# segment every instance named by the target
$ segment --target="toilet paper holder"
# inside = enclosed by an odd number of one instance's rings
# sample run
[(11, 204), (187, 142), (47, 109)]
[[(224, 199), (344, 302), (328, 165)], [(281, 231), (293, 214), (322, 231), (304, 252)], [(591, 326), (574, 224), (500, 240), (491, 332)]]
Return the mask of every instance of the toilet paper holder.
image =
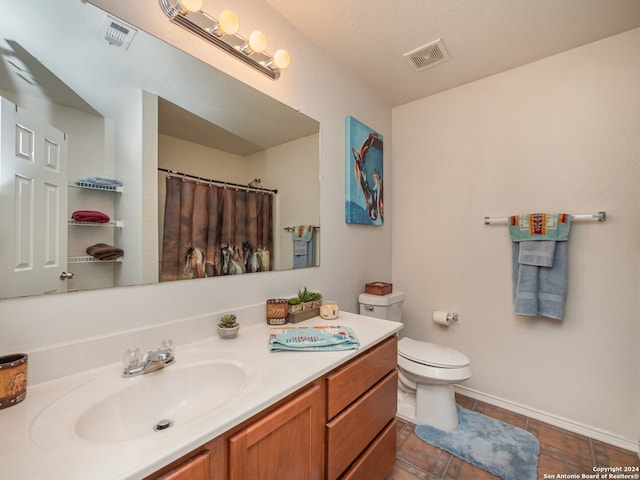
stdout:
[(437, 310), (433, 312), (433, 319), (434, 323), (445, 326), (449, 326), (452, 323), (458, 321), (458, 313), (453, 313), (445, 311)]

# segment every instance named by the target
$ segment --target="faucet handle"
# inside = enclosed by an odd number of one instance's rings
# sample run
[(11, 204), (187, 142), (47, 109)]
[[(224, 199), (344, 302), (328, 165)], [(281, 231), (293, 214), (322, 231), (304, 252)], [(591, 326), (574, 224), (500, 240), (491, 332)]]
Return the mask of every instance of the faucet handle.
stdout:
[(127, 370), (133, 370), (140, 367), (143, 359), (143, 356), (139, 348), (129, 348), (125, 353), (122, 359), (124, 365)]
[(172, 365), (175, 361), (174, 352), (174, 348), (172, 340), (168, 339), (169, 340), (162, 340), (159, 350), (156, 352), (165, 365)]
[(159, 347), (161, 351), (166, 351), (172, 354), (173, 354), (174, 350), (174, 346), (172, 340), (170, 339), (163, 339), (160, 344), (160, 347)]

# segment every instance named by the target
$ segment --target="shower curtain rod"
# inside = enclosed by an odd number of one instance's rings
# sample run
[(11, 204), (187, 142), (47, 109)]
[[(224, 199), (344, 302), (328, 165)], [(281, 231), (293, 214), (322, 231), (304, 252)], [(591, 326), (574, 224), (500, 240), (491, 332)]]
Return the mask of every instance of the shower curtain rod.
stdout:
[(278, 194), (278, 189), (273, 189), (258, 187), (252, 187), (248, 185), (239, 184), (237, 183), (219, 180), (209, 179), (180, 172), (159, 167), (158, 170), (166, 173), (170, 176), (171, 175), (179, 176), (185, 178), (191, 179), (205, 183), (211, 184), (215, 184), (236, 189), (241, 189), (249, 191), (255, 191), (272, 194)]
[[(591, 214), (580, 214), (570, 215), (571, 220), (596, 220), (600, 222), (606, 222), (606, 211), (601, 211)], [(484, 217), (484, 225), (493, 224), (508, 224), (511, 217), (494, 218), (488, 217)]]

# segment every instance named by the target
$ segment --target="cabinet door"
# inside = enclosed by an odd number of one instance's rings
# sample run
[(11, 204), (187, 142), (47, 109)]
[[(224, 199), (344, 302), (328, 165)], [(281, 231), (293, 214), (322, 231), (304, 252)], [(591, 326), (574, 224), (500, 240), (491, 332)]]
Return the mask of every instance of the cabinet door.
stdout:
[(188, 460), (188, 461), (183, 464), (170, 471), (158, 478), (158, 480), (210, 480), (210, 471), (209, 467), (210, 463), (210, 456), (208, 450)]
[(320, 480), (323, 475), (323, 431), (324, 417), (322, 409), (323, 402), (320, 386), (316, 383), (313, 387), (298, 395), (275, 411), (260, 419), (230, 438), (229, 445), (229, 468), (230, 480)]

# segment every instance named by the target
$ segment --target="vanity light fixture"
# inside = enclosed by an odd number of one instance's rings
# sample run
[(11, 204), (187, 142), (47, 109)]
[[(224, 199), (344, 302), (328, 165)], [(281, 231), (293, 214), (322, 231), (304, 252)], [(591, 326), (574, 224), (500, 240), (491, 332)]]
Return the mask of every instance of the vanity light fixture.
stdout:
[(159, 0), (161, 8), (171, 21), (188, 30), (273, 79), (279, 78), (282, 69), (287, 68), (290, 62), (289, 52), (280, 48), (272, 55), (267, 52), (267, 39), (263, 32), (257, 31), (252, 32), (248, 39), (239, 34), (239, 21), (237, 16), (232, 10), (223, 10), (217, 19), (202, 10), (204, 0)]

